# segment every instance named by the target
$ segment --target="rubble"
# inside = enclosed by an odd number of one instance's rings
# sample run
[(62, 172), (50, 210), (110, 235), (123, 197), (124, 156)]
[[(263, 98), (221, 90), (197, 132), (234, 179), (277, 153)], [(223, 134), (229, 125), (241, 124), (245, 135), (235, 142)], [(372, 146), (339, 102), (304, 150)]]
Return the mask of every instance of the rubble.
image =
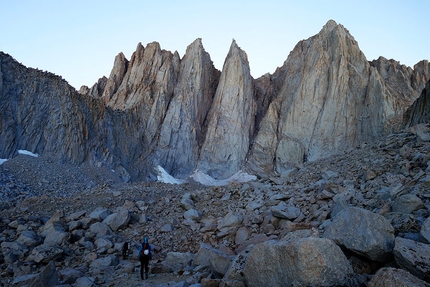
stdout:
[[(6, 185), (2, 185), (4, 199), (0, 222), (0, 286), (20, 286), (43, 280), (58, 280), (59, 285), (74, 286), (167, 286), (188, 286), (194, 284), (205, 286), (255, 286), (270, 285), (267, 280), (258, 276), (251, 266), (264, 264), (268, 270), (299, 284), (359, 286), (381, 286), (387, 280), (386, 272), (395, 272), (394, 282), (410, 282), (430, 282), (424, 267), (428, 263), (423, 256), (428, 248), (428, 230), (430, 199), (426, 178), (430, 176), (430, 142), (423, 141), (410, 129), (357, 147), (344, 153), (321, 160), (307, 163), (295, 171), (279, 177), (265, 178), (245, 183), (233, 183), (227, 186), (209, 187), (191, 183), (179, 185), (143, 182), (105, 185), (102, 180), (89, 189), (73, 190), (51, 181), (58, 189), (56, 193), (45, 192), (46, 185), (40, 185), (34, 174), (40, 175), (61, 172), (52, 168), (43, 156), (30, 161), (38, 170), (27, 169), (23, 154), (0, 165), (1, 174), (21, 197), (7, 196)], [(151, 264), (151, 275), (147, 281), (140, 281), (137, 251), (143, 237), (149, 238), (154, 254)], [(292, 275), (260, 261), (270, 254), (274, 256), (271, 261), (282, 260), (276, 255), (283, 253), (287, 255), (289, 269), (298, 271)], [(322, 260), (314, 268), (322, 268), (321, 273), (308, 271), (312, 262), (305, 259), (313, 254)], [(122, 244), (126, 241), (131, 242), (127, 259), (122, 258)], [(338, 270), (337, 264), (347, 269), (341, 275), (323, 270)], [(55, 275), (50, 271), (49, 262), (55, 263)], [(430, 126), (422, 125), (428, 132)]]

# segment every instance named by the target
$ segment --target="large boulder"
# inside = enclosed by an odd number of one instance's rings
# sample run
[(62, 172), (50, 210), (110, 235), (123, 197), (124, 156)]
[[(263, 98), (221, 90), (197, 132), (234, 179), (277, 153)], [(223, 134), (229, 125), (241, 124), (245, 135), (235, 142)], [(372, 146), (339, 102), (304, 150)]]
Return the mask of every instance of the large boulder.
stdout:
[(36, 277), (30, 286), (35, 287), (56, 286), (59, 285), (59, 280), (54, 261), (50, 261), (47, 266), (46, 265), (37, 277)]
[(119, 259), (114, 255), (111, 255), (97, 259), (90, 263), (90, 268), (102, 270), (106, 270), (107, 269), (111, 266), (115, 266), (118, 265), (119, 261)]
[(207, 216), (209, 217), (204, 217), (200, 219), (201, 226), (200, 231), (201, 232), (215, 231), (217, 228), (217, 218), (216, 218), (212, 216)]
[(87, 212), (86, 210), (81, 210), (74, 212), (65, 217), (66, 221), (70, 222), (71, 221), (75, 221), (83, 217)]
[(38, 232), (40, 236), (45, 237), (50, 233), (54, 231), (65, 231), (64, 222), (63, 220), (64, 216), (64, 212), (60, 211), (59, 211), (53, 215), (42, 227), (40, 227)]
[(229, 212), (229, 213), (224, 216), (224, 217), (219, 219), (217, 225), (218, 230), (219, 230), (223, 232), (227, 232), (233, 229), (238, 227), (242, 224), (243, 218), (241, 215), (233, 213), (234, 212)]
[(420, 287), (430, 287), (430, 284), (425, 282), (414, 276), (407, 271), (402, 269), (390, 268), (385, 267), (378, 270), (375, 275), (370, 281), (367, 286), (370, 287), (390, 287), (394, 286), (399, 287), (407, 287), (411, 286)]
[(105, 250), (113, 247), (114, 246), (112, 242), (108, 239), (104, 238), (99, 238), (94, 241), (94, 244), (98, 250), (104, 249)]
[(63, 250), (59, 248), (51, 246), (44, 244), (43, 244), (34, 248), (29, 255), (26, 260), (29, 261), (33, 261), (37, 263), (47, 263), (54, 260), (63, 254)]
[(420, 228), (420, 224), (418, 220), (412, 214), (408, 213), (392, 212), (388, 212), (390, 213), (384, 214), (384, 217), (388, 219), (393, 227), (395, 231), (395, 234), (412, 232), (410, 231), (416, 232), (421, 229)]
[(198, 266), (209, 266), (212, 272), (218, 275), (222, 276), (226, 273), (230, 266), (234, 257), (228, 255), (224, 253), (205, 244), (201, 244), (199, 250), (194, 258), (194, 264)]
[(15, 261), (19, 258), (24, 256), (28, 251), (28, 248), (19, 242), (14, 241), (12, 242), (2, 242), (1, 245), (1, 250), (4, 257), (3, 260), (7, 263), (11, 263)]
[(274, 206), (271, 208), (271, 212), (274, 217), (293, 220), (297, 218), (301, 215), (301, 213), (300, 209), (294, 206), (287, 206), (285, 202), (281, 201), (278, 205)]
[(393, 202), (392, 207), (393, 212), (398, 212), (407, 214), (420, 209), (425, 208), (424, 204), (420, 198), (413, 194), (405, 194), (399, 197)]
[(59, 230), (51, 230), (46, 236), (44, 240), (44, 244), (46, 245), (53, 246), (59, 246), (63, 245), (66, 241), (70, 239), (70, 233), (68, 232), (63, 231)]
[(186, 210), (189, 210), (193, 208), (194, 206), (194, 202), (192, 198), (190, 193), (185, 193), (182, 197), (181, 199), (180, 206)]
[(430, 245), (399, 237), (395, 238), (395, 244), (393, 253), (396, 261), (399, 266), (407, 270), (416, 276), (426, 281), (430, 281)]
[(112, 213), (111, 211), (105, 208), (97, 207), (94, 211), (89, 214), (89, 218), (92, 219), (92, 222), (103, 221), (106, 217)]
[(188, 252), (184, 253), (178, 252), (168, 252), (165, 260), (167, 265), (173, 269), (174, 270), (179, 270), (185, 267), (186, 266), (190, 266), (193, 260), (193, 254), (192, 254)]
[(238, 254), (244, 251), (249, 246), (264, 242), (269, 240), (269, 237), (265, 234), (257, 234), (248, 239), (238, 246), (235, 250), (236, 254)]
[(96, 237), (101, 237), (112, 234), (112, 230), (111, 229), (107, 224), (101, 222), (97, 222), (93, 224), (92, 224), (89, 229), (92, 233), (96, 234)]
[(42, 243), (42, 242), (41, 238), (33, 231), (28, 230), (21, 232), (21, 233), (16, 241), (21, 244), (27, 247), (33, 247), (38, 245)]
[(201, 218), (201, 214), (196, 210), (194, 209), (190, 209), (185, 212), (184, 213), (184, 218), (187, 220), (199, 220)]
[(71, 284), (75, 283), (76, 280), (84, 275), (83, 272), (77, 269), (67, 268), (66, 268), (58, 271), (58, 275), (59, 279), (64, 283), (62, 284)]
[(337, 214), (334, 218), (332, 224), (327, 227), (323, 235), (324, 238), (332, 239), (337, 244), (345, 247), (349, 250), (375, 261), (383, 262), (389, 260), (394, 246), (394, 230), (389, 221), (381, 215), (373, 213), (364, 209), (353, 207), (348, 207)]
[(224, 280), (245, 282), (244, 271), (246, 259), (250, 252), (252, 248), (253, 247), (249, 246), (243, 251), (238, 254), (232, 261), (232, 262), (223, 279)]
[(12, 282), (11, 281), (12, 286), (30, 286), (30, 284), (39, 276), (38, 272), (37, 274), (29, 274), (15, 277)]
[(130, 214), (127, 208), (120, 208), (119, 211), (109, 215), (102, 221), (107, 225), (114, 231), (125, 228), (128, 224), (130, 220)]
[(91, 277), (81, 277), (77, 279), (76, 280), (75, 284), (72, 285), (75, 287), (94, 287), (99, 286), (94, 282), (96, 282), (95, 278)]
[(241, 227), (237, 229), (235, 236), (235, 240), (234, 241), (236, 245), (239, 245), (245, 242), (249, 237), (250, 232), (248, 227), (244, 226)]
[(339, 247), (331, 240), (323, 238), (314, 238), (310, 237), (301, 239), (296, 241), (278, 241), (280, 242), (269, 241), (255, 245), (246, 259), (244, 274), (247, 285), (251, 287), (264, 286), (326, 286), (347, 285), (353, 272), (351, 265)]
[(420, 236), (423, 242), (430, 243), (430, 217), (426, 219), (421, 228), (420, 232)]

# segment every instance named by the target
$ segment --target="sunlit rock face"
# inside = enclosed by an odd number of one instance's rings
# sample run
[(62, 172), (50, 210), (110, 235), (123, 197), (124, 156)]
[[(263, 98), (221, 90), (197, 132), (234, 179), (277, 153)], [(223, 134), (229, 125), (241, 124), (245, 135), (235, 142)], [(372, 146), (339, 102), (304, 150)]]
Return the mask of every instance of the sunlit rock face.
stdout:
[(273, 98), (261, 123), (247, 164), (249, 169), (257, 173), (268, 173), (272, 171), (279, 174), (299, 165), (307, 160), (313, 160), (331, 155), (355, 146), (361, 142), (371, 140), (400, 127), (398, 120), (405, 109), (418, 95), (418, 91), (411, 86), (412, 69), (381, 58), (369, 64), (357, 43), (347, 30), (333, 21), (329, 21), (317, 35), (298, 43), (282, 67), (275, 72), (273, 82), (277, 87), (269, 97)]
[(201, 39), (197, 39), (188, 48), (184, 57), (181, 62), (180, 71), (177, 84), (174, 90), (174, 94), (167, 111), (160, 132), (157, 148), (157, 158), (160, 165), (170, 173), (178, 177), (185, 177), (191, 174), (197, 164), (200, 148), (205, 138), (206, 132), (206, 127), (205, 122), (210, 108), (212, 104), (219, 78), (220, 72), (214, 67), (209, 55), (204, 49), (202, 44)]
[(240, 170), (244, 163), (249, 147), (250, 139), (254, 129), (254, 121), (256, 110), (256, 106), (253, 96), (253, 85), (246, 53), (239, 48), (234, 40), (223, 66), (223, 71), (217, 89), (211, 109), (208, 116), (208, 129), (200, 155), (198, 169), (216, 178), (225, 178), (230, 176)]
[(156, 41), (143, 46), (140, 42), (129, 61), (121, 52), (116, 57), (109, 78), (103, 77), (90, 88), (84, 86), (78, 92), (56, 75), (22, 66), (9, 55), (0, 52), (0, 101), (2, 108), (0, 115), (0, 158), (11, 158), (21, 149), (40, 154), (48, 154), (55, 160), (77, 164), (86, 163), (97, 166), (105, 166), (121, 174), (124, 180), (157, 180), (157, 165), (176, 178), (183, 179), (196, 174), (207, 175), (216, 180), (227, 179), (241, 171), (262, 176), (285, 173), (307, 161), (311, 161), (341, 152), (401, 128), (404, 112), (419, 96), (430, 76), (429, 61), (423, 60), (411, 68), (381, 57), (369, 63), (356, 42), (345, 27), (330, 20), (318, 34), (297, 44), (281, 67), (272, 74), (266, 74), (257, 79), (252, 79), (246, 52), (233, 40), (221, 72), (215, 68), (200, 38), (190, 44), (184, 56), (163, 50)]

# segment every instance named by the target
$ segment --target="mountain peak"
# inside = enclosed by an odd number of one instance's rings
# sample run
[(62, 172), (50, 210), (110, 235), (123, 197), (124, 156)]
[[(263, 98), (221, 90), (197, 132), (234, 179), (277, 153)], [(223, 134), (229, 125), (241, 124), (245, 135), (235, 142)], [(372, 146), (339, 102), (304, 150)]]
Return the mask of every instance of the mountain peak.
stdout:
[(249, 146), (249, 140), (253, 132), (254, 126), (254, 118), (256, 106), (253, 97), (253, 84), (246, 53), (238, 47), (235, 40), (233, 39), (229, 52), (226, 58), (208, 119), (208, 127), (205, 141), (201, 150), (198, 166), (198, 170), (202, 171), (217, 179), (230, 177), (234, 174), (243, 166)]
[(333, 20), (329, 20), (323, 27), (324, 28), (322, 28), (320, 33), (329, 33), (339, 25)]
[(344, 33), (353, 38), (353, 37), (349, 32), (343, 25), (339, 24), (333, 20), (329, 20), (323, 27), (320, 32), (319, 34), (326, 34), (330, 33), (334, 30), (336, 29), (337, 32)]
[(229, 52), (226, 58), (226, 62), (230, 57), (232, 57), (236, 55), (249, 66), (248, 59), (246, 52), (241, 49), (237, 44), (236, 40), (232, 38), (232, 42), (230, 47)]
[(197, 49), (203, 49), (202, 39), (200, 38), (198, 38), (195, 40), (190, 44), (188, 46), (185, 54), (189, 53), (190, 50)]
[[(218, 179), (226, 179), (240, 170), (254, 173), (260, 176), (282, 174), (307, 162), (343, 151), (393, 130), (405, 107), (418, 97), (421, 87), (430, 77), (428, 62), (423, 62), (414, 69), (408, 69), (390, 61), (376, 65), (370, 64), (349, 32), (341, 25), (330, 19), (318, 34), (297, 44), (282, 67), (273, 74), (260, 80), (252, 78), (246, 53), (232, 40), (222, 71), (216, 70), (199, 37), (190, 45), (182, 60), (178, 54), (160, 49), (159, 43), (153, 41), (145, 47), (139, 43), (129, 62), (122, 53), (117, 56), (109, 79), (103, 77), (90, 89), (83, 89), (82, 94), (74, 96), (74, 90), (50, 74), (23, 67), (0, 54), (0, 101), (4, 111), (0, 116), (0, 157), (5, 158), (15, 154), (18, 148), (42, 154), (56, 154), (57, 159), (79, 164), (84, 163), (107, 166), (111, 169), (120, 171), (124, 179), (141, 180), (155, 179), (154, 167), (159, 165), (173, 176), (187, 177), (196, 169)], [(25, 115), (22, 121), (17, 121), (21, 114)], [(36, 102), (37, 107), (28, 111)]]
[(338, 25), (337, 22), (331, 19), (329, 20), (328, 20), (326, 24), (323, 26), (323, 29), (326, 28), (334, 27)]

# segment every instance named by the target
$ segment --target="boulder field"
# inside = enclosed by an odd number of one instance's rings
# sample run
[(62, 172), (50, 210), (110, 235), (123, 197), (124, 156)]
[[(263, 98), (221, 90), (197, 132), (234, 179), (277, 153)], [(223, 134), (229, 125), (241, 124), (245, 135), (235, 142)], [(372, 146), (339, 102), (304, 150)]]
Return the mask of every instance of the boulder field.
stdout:
[[(430, 190), (429, 125), (422, 124), (374, 142), (363, 144), (342, 154), (305, 164), (299, 169), (293, 169), (282, 176), (266, 178), (244, 183), (233, 183), (227, 186), (209, 187), (193, 183), (178, 185), (158, 183), (123, 183), (106, 173), (97, 177), (93, 171), (49, 164), (49, 158), (21, 155), (0, 165), (2, 190), (8, 190), (10, 197), (3, 197), (0, 226), (0, 281), (3, 286), (270, 286), (429, 286), (430, 198)], [(154, 251), (149, 280), (141, 281), (139, 274), (140, 263), (137, 259), (137, 250), (144, 237), (148, 237)], [(122, 257), (121, 250), (125, 241), (130, 242), (130, 251), (126, 259)], [(80, 183), (69, 188), (73, 179), (80, 178)]]

